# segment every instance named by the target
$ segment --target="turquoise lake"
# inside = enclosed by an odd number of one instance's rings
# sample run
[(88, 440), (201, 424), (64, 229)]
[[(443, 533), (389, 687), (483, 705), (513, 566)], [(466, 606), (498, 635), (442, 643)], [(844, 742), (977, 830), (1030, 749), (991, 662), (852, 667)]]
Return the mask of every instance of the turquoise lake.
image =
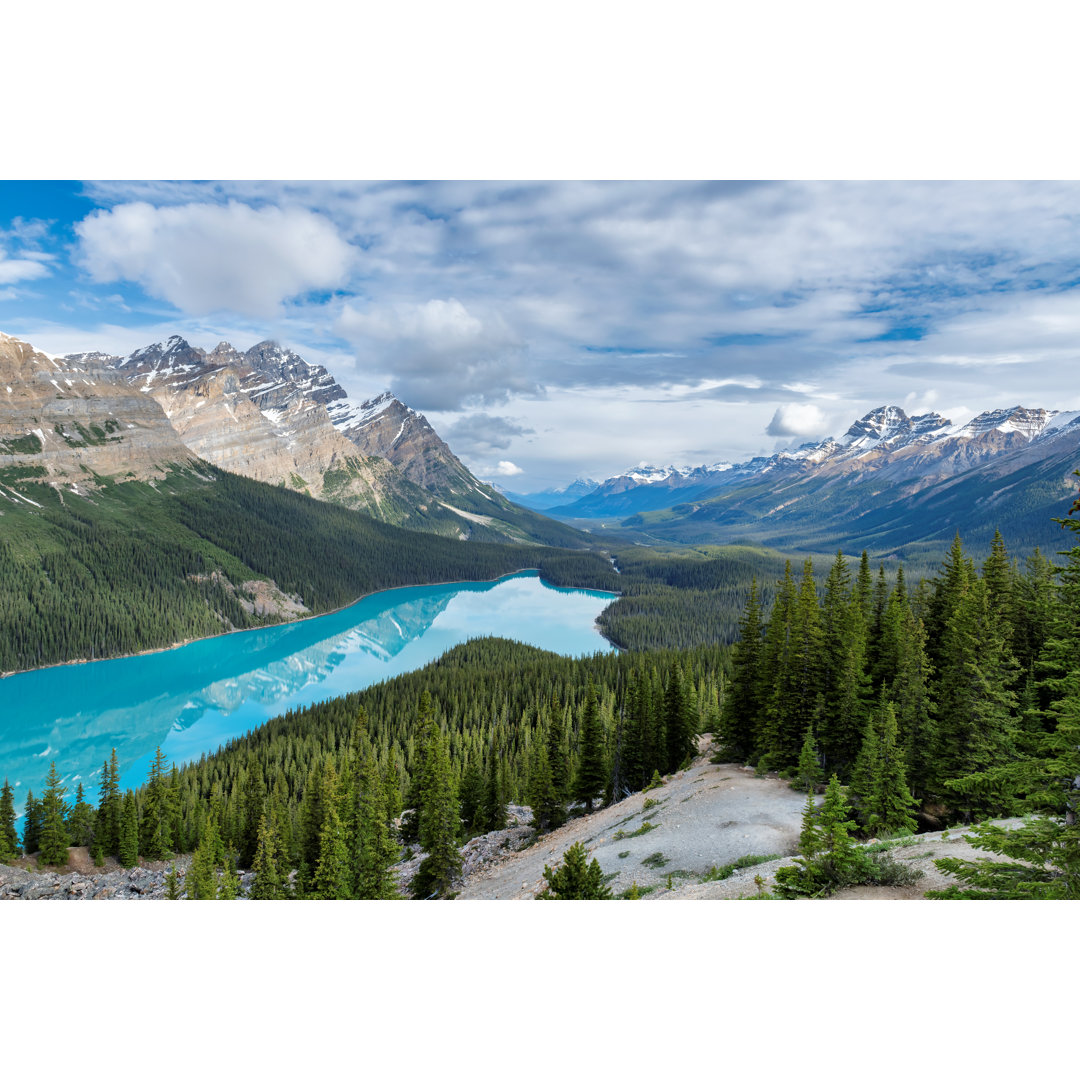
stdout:
[(161, 745), (170, 763), (184, 764), (292, 708), (332, 698), (421, 667), (468, 639), (490, 635), (508, 638), (573, 657), (613, 649), (593, 623), (615, 594), (549, 587), (535, 572), (523, 572), (491, 582), (409, 587), (373, 594), (338, 612), (279, 626), (225, 635), (146, 655), (47, 668), (0, 679), (0, 778), (7, 776), (15, 789), (16, 810), (20, 814), (29, 788), (40, 797), (50, 761), (54, 760), (71, 797), (81, 780), (88, 800), (96, 805), (100, 767), (115, 746), (121, 769), (121, 788), (142, 784), (156, 748)]

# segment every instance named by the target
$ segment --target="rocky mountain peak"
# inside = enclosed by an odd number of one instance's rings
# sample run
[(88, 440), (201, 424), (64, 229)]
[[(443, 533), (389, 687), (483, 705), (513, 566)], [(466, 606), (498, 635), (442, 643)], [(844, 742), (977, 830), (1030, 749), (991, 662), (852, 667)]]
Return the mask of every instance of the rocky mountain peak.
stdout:
[(188, 368), (205, 365), (206, 353), (200, 348), (192, 347), (185, 339), (178, 335), (171, 335), (165, 343), (158, 342), (134, 351), (117, 366), (123, 370), (152, 371), (182, 367)]
[(268, 377), (288, 383), (297, 391), (311, 400), (323, 405), (345, 398), (346, 392), (323, 366), (310, 363), (294, 352), (271, 340), (264, 340), (243, 353), (243, 360), (255, 370)]
[(227, 341), (221, 341), (207, 356), (207, 361), (215, 365), (235, 365), (243, 362), (243, 355)]
[(1005, 434), (1018, 433), (1028, 439), (1033, 438), (1044, 430), (1051, 419), (1056, 415), (1056, 411), (1043, 409), (1031, 409), (1019, 405), (1009, 408), (984, 411), (955, 432), (959, 437), (977, 437), (996, 430)]

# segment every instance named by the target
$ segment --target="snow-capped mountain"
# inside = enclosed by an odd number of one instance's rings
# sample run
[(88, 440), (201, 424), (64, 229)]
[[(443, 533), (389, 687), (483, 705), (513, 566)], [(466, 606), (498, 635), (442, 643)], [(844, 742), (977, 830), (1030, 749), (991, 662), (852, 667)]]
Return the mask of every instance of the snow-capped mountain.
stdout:
[[(476, 480), (422, 415), (387, 392), (363, 403), (352, 400), (327, 369), (272, 341), (263, 341), (242, 352), (226, 341), (207, 352), (176, 335), (121, 357), (93, 353), (92, 363), (136, 397), (159, 408), (173, 441), (191, 453), (222, 468), (262, 481), (293, 488), (321, 499), (341, 503), (391, 523), (453, 536), (491, 540), (536, 540), (580, 546), (585, 540), (572, 530), (513, 505), (491, 487)], [(91, 353), (64, 358), (68, 366), (91, 364)]]
[[(832, 522), (821, 530), (866, 529), (870, 520), (905, 520), (917, 501), (921, 508), (908, 534), (930, 535), (936, 528), (954, 529), (979, 511), (949, 502), (950, 514), (937, 521), (928, 508), (964, 483), (977, 486), (987, 510), (992, 502), (1000, 518), (1014, 498), (1026, 522), (1049, 522), (1061, 500), (1075, 487), (1071, 472), (1080, 462), (1080, 413), (1019, 406), (985, 411), (967, 422), (954, 423), (936, 412), (910, 417), (898, 406), (882, 406), (866, 414), (840, 435), (729, 466), (703, 466), (698, 469), (641, 467), (610, 479), (587, 496), (550, 511), (568, 519), (617, 517), (634, 527), (647, 526), (651, 535), (701, 541), (739, 537), (808, 543), (807, 514), (819, 521), (832, 514)], [(1040, 476), (1038, 494), (1007, 478), (1025, 471)]]

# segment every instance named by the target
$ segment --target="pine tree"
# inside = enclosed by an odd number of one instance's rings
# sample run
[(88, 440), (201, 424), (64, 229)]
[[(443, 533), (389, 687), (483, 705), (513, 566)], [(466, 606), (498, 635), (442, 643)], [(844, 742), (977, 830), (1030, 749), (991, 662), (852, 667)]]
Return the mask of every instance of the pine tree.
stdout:
[(732, 678), (724, 698), (720, 722), (720, 740), (726, 753), (740, 762), (756, 759), (757, 733), (763, 707), (761, 692), (762, 682), (760, 668), (763, 648), (760, 604), (756, 576), (752, 578), (747, 604), (739, 625), (739, 636), (732, 650)]
[[(946, 625), (940, 652), (940, 667), (936, 690), (939, 713), (937, 758), (943, 777), (959, 777), (983, 771), (1016, 756), (1015, 736), (1017, 696), (1010, 688), (1018, 671), (1005, 640), (1007, 629), (994, 621), (984, 583), (976, 577), (965, 582)], [(969, 788), (959, 801), (966, 821), (974, 813), (1000, 812), (1009, 808), (1000, 796), (985, 789), (977, 793)]]
[(31, 788), (29, 788), (24, 808), (24, 816), (22, 846), (26, 855), (34, 854), (38, 851), (43, 821), (43, 811), (41, 803), (35, 799)]
[(102, 846), (106, 855), (118, 855), (119, 849), (121, 814), (121, 797), (119, 789), (119, 771), (116, 751), (113, 747), (110, 759), (104, 762), (101, 771), (99, 805), (95, 832), (99, 837)]
[(592, 812), (593, 802), (603, 791), (607, 776), (604, 760), (603, 733), (596, 698), (595, 688), (590, 678), (587, 686), (585, 702), (580, 722), (578, 745), (578, 762), (573, 785), (573, 796), (576, 801), (584, 802), (587, 812)]
[(497, 729), (493, 735), (486, 771), (482, 809), (483, 827), (487, 832), (505, 828), (507, 817), (507, 811), (502, 772), (502, 764)]
[(816, 825), (813, 819), (812, 797), (809, 796), (803, 819), (803, 831), (800, 838), (800, 856), (793, 865), (779, 868), (775, 873), (776, 891), (783, 898), (824, 895), (842, 886), (862, 880), (866, 873), (868, 857), (855, 846), (850, 834), (857, 826), (850, 818), (850, 808), (842, 786), (834, 773), (829, 783)]
[(483, 816), (484, 776), (477, 759), (473, 756), (464, 768), (460, 786), (460, 805), (463, 822), (468, 832), (479, 831)]
[(902, 750), (898, 742), (895, 710), (891, 702), (884, 699), (876, 716), (869, 726), (863, 754), (860, 758), (860, 771), (858, 788), (853, 779), (853, 785), (860, 797), (860, 810), (864, 819), (866, 831), (872, 836), (891, 836), (915, 833), (916, 821), (913, 810), (917, 804), (908, 788)]
[(400, 851), (390, 832), (386, 804), (386, 793), (373, 752), (368, 746), (360, 764), (357, 788), (356, 854), (352, 889), (355, 899), (372, 900), (396, 899), (400, 896), (393, 869), (400, 856)]
[(15, 822), (16, 818), (14, 806), (13, 789), (6, 778), (0, 792), (0, 862), (9, 863), (19, 856), (20, 850)]
[(322, 800), (325, 808), (319, 839), (319, 855), (315, 870), (310, 896), (315, 899), (334, 900), (352, 899), (352, 873), (348, 832), (342, 820), (337, 775), (330, 764), (325, 775)]
[(553, 698), (549, 703), (546, 733), (546, 747), (549, 766), (551, 770), (552, 784), (557, 806), (553, 808), (550, 827), (554, 828), (564, 823), (567, 816), (566, 803), (570, 796), (570, 765), (561, 709)]
[(794, 785), (798, 790), (804, 790), (812, 793), (816, 787), (823, 779), (820, 766), (812, 727), (807, 729), (806, 735), (799, 756), (796, 781)]
[(665, 772), (672, 773), (680, 769), (693, 755), (696, 749), (697, 719), (689, 697), (685, 674), (679, 665), (675, 663), (670, 670), (664, 696), (663, 719), (666, 735), (665, 739), (667, 756)]
[(164, 859), (171, 849), (171, 838), (169, 830), (167, 760), (159, 745), (151, 762), (148, 780), (143, 793), (143, 803), (139, 837), (139, 852), (149, 860)]
[(260, 821), (257, 846), (252, 868), (255, 876), (249, 890), (249, 897), (253, 900), (280, 900), (286, 898), (282, 872), (279, 862), (279, 853), (277, 830), (264, 814)]
[(540, 832), (551, 827), (552, 808), (557, 804), (546, 745), (542, 739), (536, 739), (533, 744), (530, 758), (527, 803), (532, 811), (534, 827)]
[(802, 855), (809, 858), (814, 856), (823, 850), (824, 842), (821, 828), (818, 822), (818, 809), (812, 788), (807, 794), (807, 798), (802, 817), (802, 823), (799, 841), (799, 850)]
[(461, 858), (456, 842), (460, 823), (460, 811), (451, 771), (447, 741), (436, 724), (429, 731), (429, 738), (424, 757), (424, 775), (420, 792), (418, 832), (420, 845), (427, 854), (414, 876), (411, 886), (412, 895), (418, 899), (436, 895), (442, 898), (450, 898), (455, 879), (460, 872)]
[(790, 563), (766, 636), (766, 649), (769, 650), (773, 618), (786, 616), (786, 631), (782, 626), (774, 639), (778, 647), (775, 653), (772, 690), (768, 705), (765, 739), (769, 767), (795, 767), (806, 729), (818, 721), (822, 680), (823, 638), (811, 560), (807, 558), (797, 597), (790, 573)]
[(898, 727), (898, 735), (903, 751), (906, 772), (913, 794), (920, 799), (937, 786), (937, 728), (929, 692), (929, 682), (932, 674), (926, 650), (926, 633), (924, 625), (915, 615), (910, 605), (897, 605), (889, 614), (889, 620), (895, 624), (895, 636), (898, 644), (896, 674), (889, 689), (889, 698), (895, 705)]
[(756, 748), (760, 753), (758, 768), (774, 768), (783, 761), (785, 745), (784, 730), (787, 707), (787, 691), (781, 688), (781, 682), (792, 666), (792, 623), (796, 601), (796, 594), (790, 560), (786, 560), (784, 578), (778, 583), (776, 597), (766, 626), (759, 667), (760, 679), (758, 692), (762, 705)]
[[(974, 847), (1006, 857), (1008, 861), (937, 859), (935, 865), (959, 878), (961, 885), (925, 894), (932, 898), (1037, 899), (1080, 899), (1080, 664), (1080, 542), (1067, 553), (1067, 563), (1060, 571), (1060, 586), (1041, 668), (1051, 699), (1046, 711), (1046, 729), (1032, 734), (1034, 756), (996, 765), (951, 784), (962, 792), (1009, 792), (1022, 800), (1023, 808), (1035, 815), (1014, 830), (986, 823), (975, 826), (968, 837)], [(1061, 524), (1080, 533), (1080, 521), (1058, 519)]]
[(237, 870), (235, 853), (230, 850), (224, 857), (222, 871), (218, 881), (216, 899), (221, 900), (234, 900), (238, 898), (240, 890), (240, 884)]
[(173, 862), (168, 873), (166, 875), (166, 899), (171, 900), (180, 900), (182, 893), (176, 863)]
[(89, 846), (93, 826), (93, 808), (86, 802), (83, 786), (81, 782), (77, 785), (75, 802), (70, 811), (68, 819), (68, 830), (71, 846)]
[(138, 848), (139, 824), (136, 800), (133, 792), (129, 790), (124, 794), (122, 802), (118, 859), (122, 867), (129, 868), (136, 866), (138, 862)]
[(53, 760), (47, 775), (45, 793), (41, 802), (42, 818), (39, 861), (47, 865), (63, 866), (67, 864), (69, 857), (69, 838), (65, 821), (65, 807), (64, 796), (67, 790), (60, 782), (60, 778)]
[(603, 873), (596, 859), (588, 863), (588, 854), (582, 843), (577, 842), (565, 851), (562, 865), (553, 870), (545, 864), (543, 876), (548, 883), (547, 887), (536, 899), (555, 900), (604, 900), (612, 898), (611, 890), (603, 883)]
[(873, 611), (873, 585), (868, 554), (865, 549), (861, 554), (860, 565), (854, 588), (854, 599), (859, 608), (864, 626), (869, 627), (872, 621)]
[(216, 812), (212, 812), (207, 821), (204, 833), (192, 857), (191, 863), (185, 879), (186, 895), (189, 900), (218, 900), (218, 889), (216, 868), (225, 864), (225, 851)]

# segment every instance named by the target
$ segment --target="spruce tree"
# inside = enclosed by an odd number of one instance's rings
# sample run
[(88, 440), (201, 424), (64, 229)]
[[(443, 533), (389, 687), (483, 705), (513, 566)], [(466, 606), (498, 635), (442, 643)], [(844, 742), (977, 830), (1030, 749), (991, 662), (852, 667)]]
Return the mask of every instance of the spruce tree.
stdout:
[(283, 882), (283, 876), (280, 864), (277, 831), (264, 814), (260, 821), (257, 846), (252, 868), (255, 876), (248, 893), (251, 900), (279, 900), (287, 898)]
[(22, 844), (23, 850), (26, 855), (35, 854), (38, 850), (43, 820), (43, 810), (40, 802), (36, 800), (31, 789), (29, 789), (24, 807), (24, 814)]
[(393, 869), (400, 856), (400, 851), (391, 834), (386, 807), (386, 793), (373, 751), (368, 746), (360, 763), (356, 786), (357, 798), (356, 851), (352, 889), (355, 899), (372, 900), (396, 899), (400, 895)]
[(69, 856), (69, 838), (65, 821), (65, 807), (64, 796), (67, 790), (60, 782), (60, 778), (53, 760), (47, 775), (45, 793), (41, 802), (42, 820), (39, 844), (40, 848), (39, 861), (47, 865), (62, 866), (67, 864)]
[(553, 790), (556, 802), (552, 809), (551, 828), (558, 827), (565, 822), (567, 815), (566, 803), (570, 796), (570, 765), (562, 716), (562, 710), (553, 698), (548, 705), (548, 716), (545, 736), (548, 761), (551, 772)]
[[(1001, 791), (1011, 793), (1032, 816), (1014, 830), (986, 823), (975, 826), (968, 837), (974, 847), (1005, 857), (1006, 861), (938, 859), (935, 865), (959, 878), (960, 885), (925, 894), (932, 898), (1045, 899), (1080, 899), (1080, 663), (1080, 542), (1067, 553), (1067, 563), (1060, 571), (1060, 586), (1040, 668), (1051, 700), (1046, 709), (1045, 728), (1032, 734), (1033, 756), (999, 764), (951, 783), (959, 792), (986, 793), (996, 798)], [(1061, 524), (1080, 533), (1080, 521), (1059, 519)]]
[(552, 808), (557, 804), (546, 745), (542, 739), (536, 739), (533, 744), (530, 757), (527, 802), (533, 814), (533, 825), (539, 831), (543, 831), (551, 827)]
[(0, 792), (0, 862), (10, 862), (17, 858), (20, 852), (15, 822), (16, 818), (14, 806), (13, 789), (6, 778)]
[(218, 823), (217, 812), (212, 812), (207, 820), (204, 833), (194, 853), (185, 879), (186, 895), (189, 900), (218, 900), (218, 886), (216, 869), (225, 864), (225, 850)]
[(752, 579), (747, 604), (739, 625), (739, 636), (732, 650), (732, 678), (724, 698), (720, 722), (720, 741), (725, 752), (737, 761), (756, 760), (757, 732), (763, 707), (761, 673), (760, 668), (763, 648), (760, 603), (755, 575)]
[(129, 790), (124, 794), (122, 802), (118, 859), (122, 867), (128, 868), (135, 867), (138, 863), (138, 850), (139, 824), (136, 800), (133, 792)]
[(174, 861), (166, 875), (166, 899), (171, 900), (180, 900), (182, 893), (177, 867)]
[(351, 899), (353, 874), (350, 856), (350, 847), (348, 831), (342, 820), (337, 775), (331, 764), (324, 775), (322, 799), (325, 809), (319, 839), (319, 853), (309, 896), (315, 899), (334, 900)]
[[(1007, 628), (994, 621), (984, 582), (972, 577), (964, 583), (946, 625), (940, 652), (940, 666), (936, 689), (939, 720), (937, 756), (942, 775), (947, 779), (981, 772), (1016, 756), (1017, 696), (1009, 687), (1016, 679), (1017, 669), (1006, 642)], [(1009, 810), (1009, 805), (987, 790), (957, 792), (965, 821), (974, 813), (994, 813)], [(958, 800), (954, 796), (949, 800), (954, 806)]]
[(908, 788), (902, 750), (898, 742), (896, 717), (894, 707), (890, 701), (884, 700), (869, 728), (864, 748), (865, 764), (862, 757), (859, 765), (865, 765), (865, 772), (860, 770), (858, 792), (861, 802), (860, 809), (866, 831), (872, 836), (894, 836), (914, 833), (916, 828), (914, 809), (917, 804)]
[[(770, 649), (770, 635), (776, 643), (772, 689), (767, 710), (768, 718), (765, 735), (768, 765), (772, 768), (796, 767), (805, 730), (819, 721), (819, 705), (822, 686), (823, 638), (811, 560), (807, 558), (798, 594), (794, 593), (789, 564), (766, 637), (766, 649)], [(779, 616), (786, 618), (786, 627), (779, 628), (778, 635), (773, 635), (772, 621)]]
[(806, 845), (793, 865), (779, 868), (775, 873), (776, 891), (783, 898), (825, 895), (844, 885), (853, 884), (865, 878), (868, 863), (866, 855), (855, 846), (850, 834), (857, 827), (850, 817), (850, 808), (842, 786), (834, 773), (830, 781), (815, 826), (810, 796), (804, 815), (804, 825), (800, 843)]
[(159, 860), (164, 859), (171, 849), (171, 838), (169, 834), (168, 789), (167, 760), (159, 745), (151, 762), (148, 780), (143, 793), (143, 811), (140, 823), (139, 852), (149, 860)]
[(587, 812), (592, 812), (593, 801), (603, 792), (607, 777), (604, 759), (603, 732), (596, 697), (595, 688), (590, 678), (587, 686), (585, 701), (580, 721), (578, 743), (578, 761), (573, 784), (573, 798), (584, 803)]
[(479, 763), (473, 756), (463, 770), (460, 788), (460, 804), (462, 819), (467, 832), (479, 831), (483, 817), (484, 776)]
[(822, 782), (822, 775), (812, 726), (807, 731), (799, 757), (796, 780), (794, 786), (799, 790), (803, 790), (812, 793), (818, 784)]
[(218, 881), (216, 899), (221, 900), (233, 900), (238, 899), (240, 891), (240, 883), (237, 869), (235, 852), (230, 849), (226, 854), (223, 861), (222, 872)]
[(79, 781), (76, 791), (76, 800), (69, 813), (68, 820), (68, 831), (71, 845), (83, 847), (89, 845), (93, 826), (93, 809), (85, 800), (83, 785)]
[(461, 857), (456, 844), (460, 821), (460, 811), (450, 765), (447, 741), (436, 724), (429, 729), (429, 737), (424, 756), (425, 771), (420, 792), (418, 832), (420, 845), (427, 855), (414, 876), (411, 886), (412, 895), (418, 899), (433, 896), (449, 898), (461, 866)]
[(672, 773), (678, 770), (691, 759), (696, 749), (697, 718), (691, 704), (686, 678), (681, 666), (675, 663), (670, 670), (664, 696), (663, 719), (666, 735), (666, 773)]
[(493, 735), (487, 763), (482, 806), (483, 827), (485, 831), (493, 831), (505, 828), (507, 817), (507, 809), (502, 770), (502, 762), (497, 728)]
[(554, 869), (544, 865), (543, 877), (548, 883), (547, 887), (536, 899), (553, 900), (606, 900), (612, 898), (611, 890), (603, 883), (603, 873), (596, 859), (588, 863), (588, 854), (582, 843), (577, 842), (565, 851), (562, 864)]
[(99, 838), (106, 855), (118, 855), (119, 849), (121, 814), (121, 797), (119, 789), (119, 771), (116, 750), (113, 747), (110, 758), (103, 763), (99, 781), (100, 787), (99, 805), (95, 831)]

